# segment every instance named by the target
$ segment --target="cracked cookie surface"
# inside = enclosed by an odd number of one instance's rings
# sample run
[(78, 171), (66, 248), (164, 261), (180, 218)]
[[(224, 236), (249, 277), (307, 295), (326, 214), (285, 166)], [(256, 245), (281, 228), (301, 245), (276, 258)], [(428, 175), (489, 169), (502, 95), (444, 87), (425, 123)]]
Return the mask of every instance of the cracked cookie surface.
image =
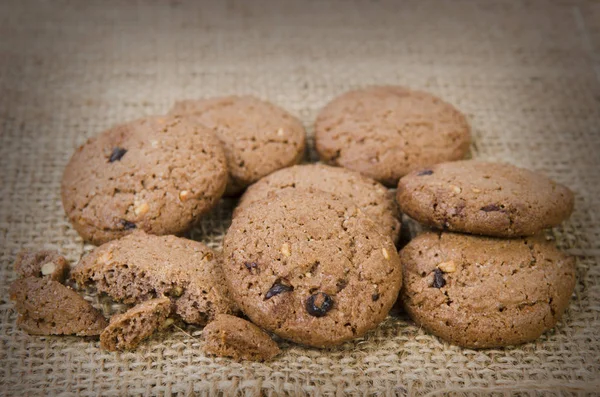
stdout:
[(208, 247), (202, 243), (173, 236), (154, 236), (137, 231), (129, 235), (102, 245), (83, 257), (70, 274), (79, 285), (94, 284), (99, 292), (105, 292), (114, 299), (126, 303), (136, 303), (164, 295), (168, 296), (173, 300), (175, 314), (188, 323), (204, 325), (219, 313), (236, 313), (237, 309), (230, 297), (225, 284), (220, 258)]
[(186, 100), (177, 102), (169, 113), (203, 125), (213, 130), (222, 143), (225, 153), (230, 174), (226, 193), (232, 195), (238, 193), (251, 184), (274, 171), (298, 163), (304, 155), (305, 143), (305, 131), (300, 121), (289, 113), (277, 106), (252, 96), (228, 96), (198, 100)]
[(201, 126), (171, 117), (148, 117), (114, 127), (90, 139), (75, 152), (64, 172), (62, 182), (62, 200), (65, 211), (73, 226), (85, 240), (97, 245), (121, 237), (138, 229), (154, 234), (181, 234), (216, 204), (223, 193), (227, 182), (227, 167), (224, 153), (218, 140), (211, 131)]
[(466, 160), (435, 165), (424, 169), (415, 171), (404, 177), (399, 182), (396, 197), (402, 211), (421, 223), (441, 229), (501, 237), (510, 237), (532, 235), (546, 228), (556, 226), (569, 217), (573, 209), (574, 201), (573, 193), (566, 187), (553, 181), (541, 174), (507, 164)]
[(321, 160), (328, 163), (345, 167), (362, 173), (389, 186), (395, 186), (400, 178), (412, 170), (440, 162), (462, 159), (468, 151), (470, 143), (470, 128), (464, 115), (451, 105), (432, 95), (398, 86), (374, 86), (345, 93), (331, 101), (319, 114), (315, 123), (315, 144)]
[(401, 293), (401, 300), (407, 312), (414, 321), (433, 334), (452, 343), (469, 348), (487, 348), (514, 345), (534, 340), (547, 330), (555, 326), (567, 307), (575, 286), (575, 260), (559, 251), (552, 243), (539, 236), (511, 240), (451, 233), (425, 232), (413, 240), (399, 253), (403, 268), (404, 283)]
[(376, 224), (352, 202), (326, 192), (289, 191), (252, 204), (235, 218), (225, 237), (224, 244), (224, 272), (234, 300), (254, 323), (284, 338), (303, 344), (319, 347), (334, 345), (363, 335), (383, 320), (395, 301), (402, 282), (401, 268), (397, 252), (390, 237), (380, 233)]
[(248, 188), (240, 200), (234, 216), (246, 207), (257, 201), (282, 192), (298, 190), (319, 190), (338, 195), (352, 201), (381, 228), (382, 233), (388, 234), (396, 244), (400, 233), (399, 211), (392, 192), (374, 180), (358, 173), (341, 167), (334, 167), (321, 164), (306, 164), (298, 165), (277, 171), (263, 178)]

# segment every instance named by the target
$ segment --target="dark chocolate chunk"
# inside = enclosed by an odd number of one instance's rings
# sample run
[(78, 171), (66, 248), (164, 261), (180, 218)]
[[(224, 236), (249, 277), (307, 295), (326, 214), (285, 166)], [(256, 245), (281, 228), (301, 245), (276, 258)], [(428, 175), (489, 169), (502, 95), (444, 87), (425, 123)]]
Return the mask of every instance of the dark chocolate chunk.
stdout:
[(495, 204), (490, 204), (480, 208), (481, 211), (487, 212), (502, 211), (502, 208), (499, 206)]
[(120, 219), (120, 224), (124, 230), (129, 230), (134, 229), (137, 227), (135, 223), (128, 221), (124, 219)]
[(419, 172), (418, 172), (417, 176), (421, 176), (432, 175), (433, 173), (433, 171), (431, 170), (423, 170)]
[(265, 296), (265, 300), (284, 292), (288, 292), (293, 290), (293, 287), (277, 282), (276, 281), (266, 294)]
[(439, 268), (434, 269), (434, 274), (433, 287), (437, 288), (441, 288), (445, 286), (446, 282), (444, 278), (443, 273)]
[(372, 299), (374, 302), (379, 300), (380, 296), (380, 294), (378, 293), (374, 293), (376, 294), (372, 294)]
[(126, 154), (127, 150), (127, 149), (116, 147), (114, 147), (112, 152), (110, 156), (109, 161), (111, 163), (115, 161), (120, 161), (122, 157)]
[(327, 294), (323, 292), (317, 292), (307, 298), (305, 306), (306, 309), (309, 314), (316, 317), (320, 317), (325, 316), (328, 311), (332, 309), (333, 305), (333, 301), (331, 297)]

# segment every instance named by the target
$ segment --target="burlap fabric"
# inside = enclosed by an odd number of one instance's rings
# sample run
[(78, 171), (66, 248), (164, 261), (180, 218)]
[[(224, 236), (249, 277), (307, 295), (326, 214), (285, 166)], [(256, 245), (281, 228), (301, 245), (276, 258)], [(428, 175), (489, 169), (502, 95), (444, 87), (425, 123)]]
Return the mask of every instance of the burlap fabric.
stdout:
[[(423, 1), (405, 2), (357, 1), (216, 1), (212, 2), (152, 1), (5, 1), (0, 2), (0, 395), (318, 395), (443, 395), (451, 392), (533, 395), (591, 394), (600, 391), (600, 159), (600, 3), (582, 1)], [(283, 344), (283, 354), (270, 363), (262, 364), (207, 357), (200, 350), (199, 329), (192, 328), (157, 337), (131, 353), (109, 353), (99, 350), (97, 341), (71, 337), (30, 337), (15, 327), (16, 315), (8, 298), (8, 285), (16, 277), (11, 264), (21, 248), (58, 249), (75, 262), (88, 249), (65, 219), (58, 191), (63, 168), (78, 144), (111, 125), (149, 114), (166, 112), (177, 99), (248, 92), (269, 99), (298, 115), (310, 130), (318, 110), (334, 96), (346, 90), (376, 83), (402, 84), (436, 93), (467, 113), (474, 129), (473, 157), (506, 161), (543, 172), (577, 192), (576, 211), (568, 222), (553, 232), (560, 247), (577, 255), (577, 291), (562, 323), (535, 342), (513, 348), (477, 351), (450, 346), (422, 331), (401, 315), (390, 318), (367, 337), (328, 351)], [(192, 236), (219, 249), (235, 202), (225, 200), (194, 232)]]

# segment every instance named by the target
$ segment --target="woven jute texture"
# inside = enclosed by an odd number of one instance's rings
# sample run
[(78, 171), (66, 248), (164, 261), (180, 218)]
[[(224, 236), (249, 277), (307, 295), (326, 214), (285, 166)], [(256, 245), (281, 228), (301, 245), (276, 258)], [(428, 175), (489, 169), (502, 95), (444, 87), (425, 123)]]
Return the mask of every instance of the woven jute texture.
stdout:
[[(295, 396), (496, 394), (501, 395), (592, 395), (600, 390), (600, 3), (583, 1), (421, 1), (401, 2), (363, 1), (133, 1), (1, 1), (0, 8), (0, 395), (291, 395)], [(88, 249), (66, 220), (58, 194), (62, 171), (73, 151), (89, 137), (116, 123), (167, 111), (177, 99), (247, 93), (271, 100), (301, 118), (310, 133), (317, 111), (338, 93), (372, 84), (401, 84), (435, 93), (465, 111), (473, 127), (472, 157), (507, 162), (541, 171), (576, 191), (576, 209), (570, 221), (552, 231), (559, 247), (577, 256), (577, 287), (569, 308), (560, 324), (535, 342), (512, 348), (476, 351), (451, 346), (425, 332), (398, 313), (365, 337), (334, 349), (320, 350), (282, 343), (282, 355), (265, 364), (206, 357), (201, 350), (200, 329), (188, 328), (158, 335), (131, 353), (106, 353), (93, 338), (27, 336), (15, 326), (16, 315), (8, 296), (9, 285), (16, 277), (11, 265), (19, 249), (57, 249), (76, 262)], [(190, 235), (219, 249), (236, 201), (224, 200)]]

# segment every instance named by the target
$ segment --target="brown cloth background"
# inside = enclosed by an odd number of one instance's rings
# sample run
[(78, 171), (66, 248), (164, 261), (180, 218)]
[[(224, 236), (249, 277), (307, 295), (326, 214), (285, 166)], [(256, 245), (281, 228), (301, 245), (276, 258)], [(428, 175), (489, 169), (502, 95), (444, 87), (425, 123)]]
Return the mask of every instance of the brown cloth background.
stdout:
[[(349, 395), (442, 395), (453, 392), (535, 395), (591, 394), (600, 392), (600, 43), (600, 2), (596, 1), (326, 1), (39, 1), (3, 0), (0, 7), (0, 394), (7, 395), (252, 395), (334, 396)], [(281, 356), (265, 365), (204, 356), (197, 328), (160, 335), (131, 353), (109, 353), (99, 350), (98, 342), (74, 337), (30, 337), (15, 327), (16, 314), (8, 297), (8, 285), (16, 277), (11, 264), (21, 248), (58, 249), (74, 262), (88, 249), (65, 219), (58, 192), (63, 168), (77, 145), (109, 126), (146, 115), (166, 112), (176, 99), (229, 94), (249, 93), (271, 100), (299, 116), (310, 131), (318, 110), (333, 97), (348, 89), (379, 83), (401, 84), (438, 94), (467, 113), (474, 130), (473, 157), (509, 162), (543, 172), (576, 191), (576, 209), (571, 219), (553, 232), (559, 247), (577, 255), (578, 282), (573, 300), (561, 324), (535, 342), (512, 348), (475, 351), (451, 346), (425, 333), (401, 315), (390, 318), (366, 337), (328, 351), (284, 344)], [(219, 249), (234, 202), (225, 200), (192, 234)]]

